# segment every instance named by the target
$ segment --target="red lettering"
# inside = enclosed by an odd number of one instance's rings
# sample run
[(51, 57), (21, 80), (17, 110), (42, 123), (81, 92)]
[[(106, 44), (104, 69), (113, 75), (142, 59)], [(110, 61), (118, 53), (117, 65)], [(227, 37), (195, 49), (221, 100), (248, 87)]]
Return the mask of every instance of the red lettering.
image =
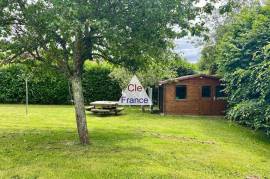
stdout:
[(128, 86), (128, 90), (132, 92), (134, 91), (134, 85), (133, 84), (129, 84)]
[(128, 86), (128, 90), (131, 92), (135, 92), (133, 91), (137, 92), (136, 91), (140, 92), (144, 89), (143, 88), (142, 86), (138, 86), (135, 84), (129, 84)]

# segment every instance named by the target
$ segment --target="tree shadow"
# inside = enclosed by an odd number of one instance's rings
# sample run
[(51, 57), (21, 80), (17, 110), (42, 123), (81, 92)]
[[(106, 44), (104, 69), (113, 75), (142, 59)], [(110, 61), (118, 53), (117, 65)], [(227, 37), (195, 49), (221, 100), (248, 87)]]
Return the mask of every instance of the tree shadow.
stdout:
[(89, 117), (96, 117), (109, 118), (113, 118), (118, 117), (125, 116), (128, 114), (124, 113), (120, 113), (116, 115), (114, 114), (99, 114), (87, 113), (86, 115)]
[[(82, 151), (95, 151), (95, 153), (103, 152), (109, 152), (113, 151), (118, 152), (130, 150), (130, 151), (147, 152), (144, 148), (137, 146), (125, 145), (130, 143), (131, 144), (138, 140), (142, 139), (144, 137), (139, 133), (122, 131), (117, 129), (113, 130), (107, 129), (95, 129), (91, 130), (90, 135), (90, 145), (86, 146), (80, 145), (76, 129), (58, 130), (48, 130), (32, 129), (15, 132), (9, 132), (10, 130), (5, 132), (0, 133), (0, 152), (5, 153), (7, 156), (18, 155), (27, 155), (28, 152), (32, 152), (34, 151), (39, 153), (42, 152), (43, 154), (52, 152), (59, 153), (63, 152), (64, 153), (74, 152), (75, 153)], [(15, 129), (12, 131), (16, 131)]]
[[(10, 132), (8, 131), (0, 133), (0, 159), (7, 163), (1, 166), (0, 170), (8, 170), (13, 171), (12, 173), (20, 175), (27, 169), (33, 168), (39, 170), (39, 167), (46, 167), (43, 169), (56, 172), (63, 169), (67, 171), (74, 170), (80, 171), (80, 166), (84, 166), (82, 170), (83, 172), (86, 167), (92, 168), (96, 161), (104, 167), (114, 165), (116, 161), (120, 165), (124, 165), (126, 161), (135, 156), (142, 156), (151, 154), (153, 152), (146, 148), (141, 147), (136, 141), (144, 137), (137, 133), (106, 129), (93, 129), (90, 134), (91, 144), (86, 146), (79, 144), (76, 129), (60, 130), (41, 130), (37, 129), (33, 130), (24, 130), (19, 132), (14, 129), (15, 132)], [(104, 168), (99, 168), (100, 172), (106, 173), (108, 169)], [(40, 174), (36, 172), (37, 176)]]

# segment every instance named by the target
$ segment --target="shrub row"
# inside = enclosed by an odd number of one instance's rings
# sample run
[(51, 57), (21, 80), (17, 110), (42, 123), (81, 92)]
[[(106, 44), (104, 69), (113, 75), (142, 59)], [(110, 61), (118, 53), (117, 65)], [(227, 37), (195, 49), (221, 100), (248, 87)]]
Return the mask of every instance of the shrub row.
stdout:
[[(51, 71), (46, 68), (37, 67), (39, 68), (29, 76), (29, 71), (26, 65), (11, 65), (13, 66), (5, 67), (0, 69), (0, 103), (24, 103), (26, 94), (25, 89), (25, 80), (27, 75), (29, 78), (28, 83), (29, 89), (29, 103), (34, 104), (67, 104), (71, 103), (72, 98), (69, 86), (70, 86), (68, 80), (61, 74)], [(101, 65), (92, 63), (87, 65), (86, 66), (83, 76), (83, 86), (85, 98), (85, 102), (87, 103), (98, 100), (118, 100), (121, 94), (121, 90), (119, 86), (118, 82), (110, 78), (109, 75), (111, 71), (111, 67), (105, 64)]]
[(223, 76), (227, 85), (226, 90), (230, 108), (228, 112), (228, 118), (246, 126), (264, 131), (270, 135), (270, 53), (270, 12), (270, 6), (255, 6), (252, 8), (244, 9), (238, 14), (234, 16), (232, 21), (221, 28), (218, 39), (216, 47), (216, 58), (217, 56), (219, 70)]

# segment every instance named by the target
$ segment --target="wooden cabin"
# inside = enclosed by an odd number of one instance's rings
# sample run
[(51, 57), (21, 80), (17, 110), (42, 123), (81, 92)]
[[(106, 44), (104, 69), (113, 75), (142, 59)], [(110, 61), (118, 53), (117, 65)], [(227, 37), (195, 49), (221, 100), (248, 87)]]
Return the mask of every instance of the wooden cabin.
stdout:
[(226, 102), (224, 99), (224, 86), (222, 86), (219, 78), (214, 76), (200, 74), (192, 75), (186, 76), (159, 82), (159, 106), (161, 113), (167, 114), (180, 115), (224, 115), (226, 107)]

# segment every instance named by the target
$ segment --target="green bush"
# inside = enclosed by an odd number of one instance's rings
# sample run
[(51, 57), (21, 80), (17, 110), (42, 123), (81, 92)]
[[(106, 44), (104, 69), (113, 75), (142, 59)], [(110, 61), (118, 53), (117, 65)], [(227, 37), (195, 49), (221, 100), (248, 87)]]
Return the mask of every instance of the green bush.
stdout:
[[(30, 75), (28, 84), (29, 88), (29, 103), (34, 104), (69, 104), (71, 101), (71, 95), (69, 91), (69, 84), (67, 79), (63, 75), (50, 70), (41, 66), (31, 67), (32, 72), (29, 74), (29, 68), (25, 65), (14, 65), (0, 69), (0, 103), (25, 103), (25, 77)], [(121, 94), (121, 90), (118, 83), (110, 78), (109, 75), (111, 71), (111, 67), (107, 65), (88, 64), (84, 71), (83, 78), (83, 85), (85, 98), (85, 102), (87, 103), (98, 100), (118, 100)]]
[(50, 73), (45, 70), (40, 71), (40, 70), (29, 76), (28, 68), (24, 65), (12, 65), (12, 66), (0, 69), (0, 81), (1, 85), (0, 92), (0, 103), (21, 103), (25, 102), (25, 77), (28, 76), (29, 78), (28, 82), (29, 90), (29, 103), (36, 104), (65, 104), (70, 101), (70, 97), (68, 89), (68, 82), (63, 76), (56, 73), (50, 72)]
[(3, 103), (15, 103), (22, 102), (25, 95), (24, 85), (24, 81), (21, 77), (23, 73), (24, 70), (19, 68), (17, 67), (19, 66), (12, 66), (12, 67), (0, 69), (0, 102)]
[(254, 129), (258, 129), (263, 128), (267, 130), (265, 131), (269, 131), (269, 127), (270, 125), (269, 120), (265, 119), (267, 118), (267, 114), (265, 113), (266, 109), (266, 105), (261, 103), (260, 101), (252, 100), (246, 100), (248, 101), (244, 101), (232, 107), (231, 109), (228, 113), (228, 118), (232, 120), (234, 120), (240, 123), (241, 124), (245, 125)]
[(228, 113), (228, 117), (233, 120), (256, 129), (264, 130), (268, 135), (270, 132), (270, 62), (270, 6), (263, 7), (256, 7), (249, 9), (245, 9), (240, 13), (233, 17), (233, 20), (222, 27), (221, 30), (223, 33), (218, 35), (218, 40), (216, 46), (216, 55), (218, 62), (219, 71), (226, 83), (226, 91), (228, 95), (228, 100), (230, 108)]
[(118, 82), (114, 79), (113, 79), (109, 76), (112, 70), (112, 68), (107, 64), (100, 65), (98, 64), (86, 64), (86, 65), (83, 76), (83, 85), (85, 101), (87, 103), (89, 103), (93, 101), (101, 101), (105, 100), (110, 101), (118, 101), (121, 96), (121, 89)]

